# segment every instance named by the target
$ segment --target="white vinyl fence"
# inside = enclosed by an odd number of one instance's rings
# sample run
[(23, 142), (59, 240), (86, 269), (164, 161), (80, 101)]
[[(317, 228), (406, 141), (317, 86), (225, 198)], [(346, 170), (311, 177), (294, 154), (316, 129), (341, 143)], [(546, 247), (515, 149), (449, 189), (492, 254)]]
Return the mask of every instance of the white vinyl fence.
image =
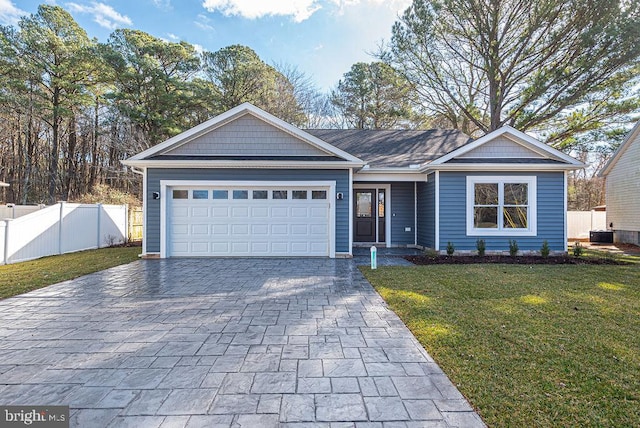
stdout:
[(606, 211), (595, 211), (567, 211), (568, 239), (588, 239), (590, 231), (607, 229), (606, 218)]
[(126, 242), (127, 220), (127, 205), (76, 204), (62, 202), (15, 219), (0, 220), (0, 263), (7, 264), (29, 260), (51, 255), (105, 247)]
[(45, 205), (23, 205), (8, 204), (4, 205), (0, 205), (0, 219), (14, 219), (31, 213), (45, 208)]

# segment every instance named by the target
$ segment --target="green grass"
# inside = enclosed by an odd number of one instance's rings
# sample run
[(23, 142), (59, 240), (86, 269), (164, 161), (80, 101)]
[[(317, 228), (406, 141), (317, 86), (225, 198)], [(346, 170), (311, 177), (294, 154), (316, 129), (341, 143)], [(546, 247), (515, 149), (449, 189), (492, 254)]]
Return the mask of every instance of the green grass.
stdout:
[(602, 265), (439, 265), (408, 267), (380, 267), (375, 272), (366, 267), (361, 268), (365, 275), (491, 427), (624, 427), (639, 426), (640, 416), (640, 264), (620, 266)]
[(137, 260), (140, 253), (141, 247), (115, 247), (96, 250), (91, 250), (67, 254), (47, 257), (25, 262), (0, 266), (0, 299), (9, 297), (24, 293), (56, 283), (105, 269)]

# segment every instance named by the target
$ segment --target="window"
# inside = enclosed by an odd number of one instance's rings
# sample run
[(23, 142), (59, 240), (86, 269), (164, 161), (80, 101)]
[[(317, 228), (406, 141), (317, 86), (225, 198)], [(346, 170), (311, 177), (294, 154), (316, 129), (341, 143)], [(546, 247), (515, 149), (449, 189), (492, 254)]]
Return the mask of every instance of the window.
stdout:
[(292, 199), (299, 200), (306, 200), (307, 198), (307, 191), (305, 190), (293, 190), (292, 193)]
[(273, 190), (272, 193), (272, 199), (287, 199), (288, 197), (288, 191), (286, 190)]
[(319, 199), (327, 199), (327, 191), (323, 190), (313, 190), (312, 193), (312, 199), (318, 200)]
[(472, 176), (467, 178), (467, 235), (475, 236), (482, 235), (525, 236), (536, 236), (536, 177), (529, 176), (523, 177), (488, 177)]
[(208, 190), (193, 190), (193, 199), (208, 199)]
[(188, 199), (188, 190), (173, 190), (172, 193), (173, 199)]
[(248, 199), (248, 191), (246, 190), (233, 190), (233, 199), (235, 200), (244, 199)]
[(220, 200), (221, 199), (228, 199), (228, 191), (226, 190), (213, 190), (212, 193), (212, 198)]
[(261, 200), (268, 199), (268, 191), (266, 190), (254, 190), (252, 193), (252, 197), (254, 200), (259, 199), (263, 199)]

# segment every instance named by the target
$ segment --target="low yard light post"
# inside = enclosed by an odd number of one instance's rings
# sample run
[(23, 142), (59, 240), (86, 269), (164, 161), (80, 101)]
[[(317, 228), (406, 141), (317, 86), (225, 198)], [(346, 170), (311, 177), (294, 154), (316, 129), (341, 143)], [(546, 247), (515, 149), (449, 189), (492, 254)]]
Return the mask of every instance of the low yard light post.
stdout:
[(377, 269), (377, 249), (375, 246), (371, 246), (370, 248), (371, 256), (371, 269)]

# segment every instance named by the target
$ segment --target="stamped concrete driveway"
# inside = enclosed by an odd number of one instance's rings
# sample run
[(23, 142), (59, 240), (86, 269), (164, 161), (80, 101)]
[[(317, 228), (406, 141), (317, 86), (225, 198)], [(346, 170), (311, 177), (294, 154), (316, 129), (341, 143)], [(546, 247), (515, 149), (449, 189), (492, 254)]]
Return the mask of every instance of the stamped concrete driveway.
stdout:
[(484, 425), (472, 408), (360, 273), (353, 261), (320, 259), (183, 259), (139, 261), (0, 301), (0, 404), (71, 405), (71, 426), (200, 427), (262, 427), (281, 426), (346, 427), (476, 427)]

